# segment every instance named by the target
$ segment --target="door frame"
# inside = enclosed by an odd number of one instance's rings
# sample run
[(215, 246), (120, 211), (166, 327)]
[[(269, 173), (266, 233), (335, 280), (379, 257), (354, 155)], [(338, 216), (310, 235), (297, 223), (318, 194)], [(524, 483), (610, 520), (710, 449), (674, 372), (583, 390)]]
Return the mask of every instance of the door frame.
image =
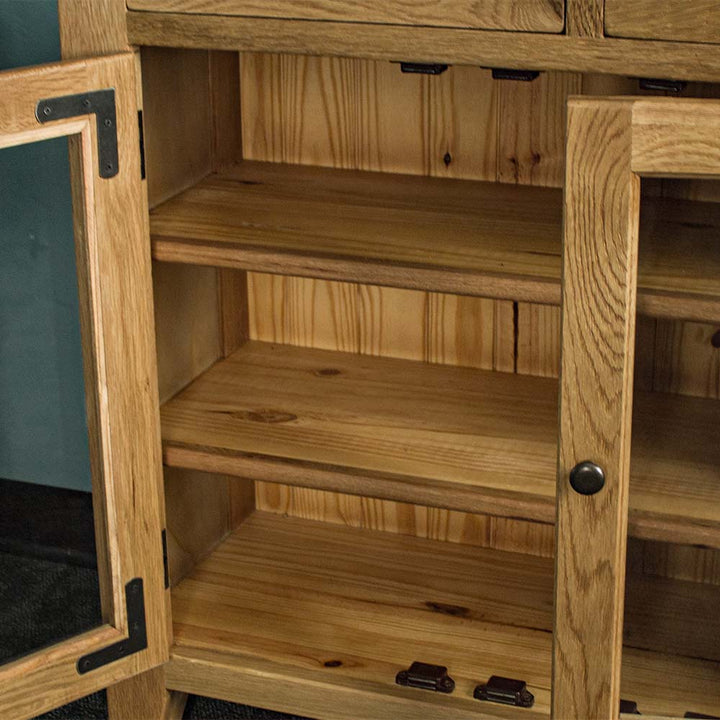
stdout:
[[(164, 508), (150, 252), (145, 192), (141, 176), (136, 58), (132, 53), (0, 72), (0, 149), (60, 137), (69, 137), (76, 254), (95, 523), (103, 625), (0, 666), (0, 717), (29, 718), (164, 663), (169, 655), (167, 574), (163, 557)], [(111, 160), (115, 141), (117, 162)]]

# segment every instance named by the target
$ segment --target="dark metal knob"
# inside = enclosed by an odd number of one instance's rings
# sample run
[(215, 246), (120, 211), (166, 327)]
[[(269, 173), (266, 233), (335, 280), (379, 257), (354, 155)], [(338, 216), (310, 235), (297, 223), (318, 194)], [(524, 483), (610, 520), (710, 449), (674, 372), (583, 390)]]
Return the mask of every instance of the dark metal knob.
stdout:
[(571, 486), (578, 493), (584, 495), (592, 495), (600, 491), (605, 486), (605, 474), (601, 467), (590, 461), (585, 461), (578, 464), (571, 470), (569, 478)]

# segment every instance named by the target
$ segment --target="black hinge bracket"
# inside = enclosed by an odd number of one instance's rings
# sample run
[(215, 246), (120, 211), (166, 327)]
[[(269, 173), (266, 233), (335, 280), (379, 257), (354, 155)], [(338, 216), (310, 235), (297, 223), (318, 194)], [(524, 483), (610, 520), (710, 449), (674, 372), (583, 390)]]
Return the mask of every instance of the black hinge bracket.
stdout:
[(119, 170), (115, 90), (113, 88), (74, 95), (70, 95), (40, 100), (36, 107), (36, 119), (43, 124), (52, 121), (90, 114), (95, 114), (97, 127), (99, 174), (102, 178), (113, 178)]
[(401, 73), (412, 74), (439, 75), (445, 72), (449, 67), (447, 64), (435, 63), (400, 62), (401, 69)]
[(142, 110), (138, 110), (139, 138), (140, 161), (141, 169), (141, 179), (146, 180), (146, 172), (145, 149), (144, 135), (143, 112)]
[(81, 675), (136, 653), (147, 648), (147, 637), (143, 585), (143, 578), (135, 578), (126, 584), (125, 588), (128, 628), (129, 626), (129, 637), (102, 649), (81, 657), (77, 664), (77, 671)]
[(622, 714), (630, 714), (641, 715), (638, 709), (637, 702), (633, 701), (621, 699), (620, 701), (619, 712)]
[(687, 82), (674, 80), (646, 78), (639, 78), (639, 86), (641, 90), (652, 91), (658, 91), (667, 92), (673, 94), (680, 94), (687, 88)]
[(536, 79), (540, 75), (539, 71), (531, 70), (514, 69), (504, 68), (492, 68), (492, 78), (496, 80), (506, 80), (526, 82), (530, 82)]
[(164, 576), (164, 585), (165, 589), (168, 589), (170, 585), (169, 568), (168, 555), (167, 536), (167, 532), (164, 528), (161, 535), (162, 541), (163, 558)]

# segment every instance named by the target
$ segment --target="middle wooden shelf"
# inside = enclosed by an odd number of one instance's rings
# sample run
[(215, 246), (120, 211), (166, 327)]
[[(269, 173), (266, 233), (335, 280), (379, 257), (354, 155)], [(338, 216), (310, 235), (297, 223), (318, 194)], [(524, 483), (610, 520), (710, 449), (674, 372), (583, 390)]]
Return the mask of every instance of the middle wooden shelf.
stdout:
[[(258, 271), (558, 305), (560, 301), (562, 223), (562, 190), (474, 181), (251, 162), (245, 162), (213, 175), (155, 208), (150, 215), (153, 256), (158, 260), (229, 267)], [(717, 240), (720, 235), (720, 204), (682, 200), (644, 197), (642, 204), (639, 272), (638, 311), (645, 314), (709, 322), (720, 321), (720, 255)]]
[[(161, 408), (164, 460), (167, 465), (373, 497), (552, 523), (555, 517), (558, 393), (557, 380), (410, 361), (270, 344), (251, 341), (204, 373)], [(715, 434), (720, 418), (720, 402), (710, 399), (636, 392), (632, 446), (629, 533), (639, 537), (720, 548), (720, 445)]]

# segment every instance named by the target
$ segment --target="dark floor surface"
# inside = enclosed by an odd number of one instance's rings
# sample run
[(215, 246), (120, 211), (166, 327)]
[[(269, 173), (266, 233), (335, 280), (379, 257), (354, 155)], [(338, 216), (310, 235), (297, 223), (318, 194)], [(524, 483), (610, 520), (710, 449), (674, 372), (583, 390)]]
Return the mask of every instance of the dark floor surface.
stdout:
[[(58, 640), (99, 625), (100, 612), (96, 570), (79, 565), (34, 558), (7, 552), (0, 552), (0, 663)], [(304, 720), (294, 716), (193, 696), (189, 699), (184, 720)], [(40, 716), (37, 720), (107, 720), (106, 694), (102, 691)]]

